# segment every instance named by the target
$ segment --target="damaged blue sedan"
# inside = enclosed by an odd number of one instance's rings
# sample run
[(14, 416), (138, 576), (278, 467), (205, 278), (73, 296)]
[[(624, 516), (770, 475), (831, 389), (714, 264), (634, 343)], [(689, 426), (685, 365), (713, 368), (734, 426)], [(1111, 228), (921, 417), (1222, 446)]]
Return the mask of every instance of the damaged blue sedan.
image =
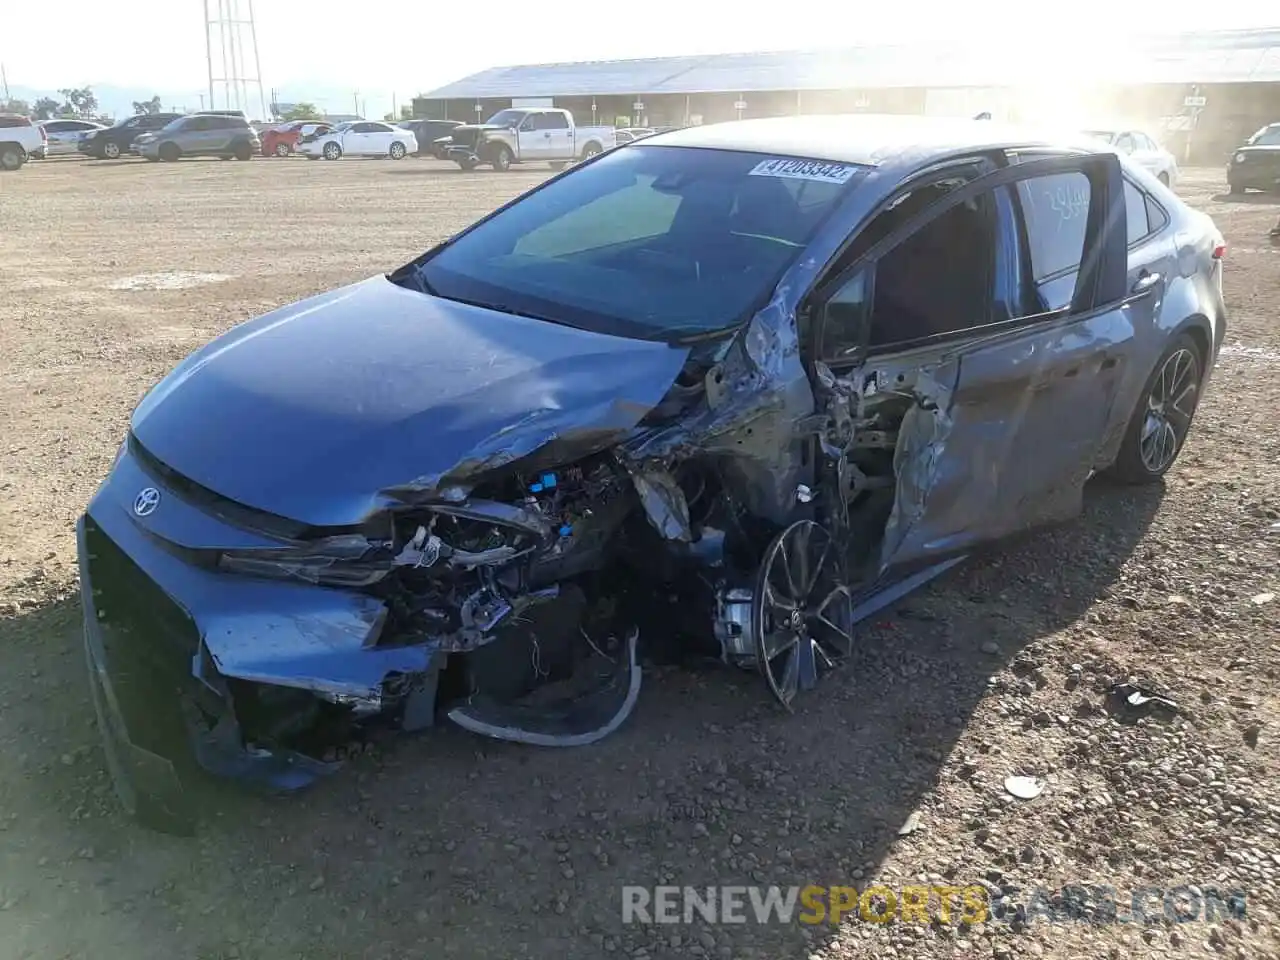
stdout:
[(641, 654), (707, 654), (756, 673), (786, 708), (855, 648), (858, 621), (958, 562), (977, 545), (1079, 513), (1085, 481), (1103, 470), (1126, 482), (1157, 482), (1179, 455), (1224, 335), (1221, 234), (1153, 177), (1104, 148), (969, 121), (811, 116), (678, 130), (616, 149), (551, 179), (394, 272), (308, 299), (240, 325), (188, 357), (140, 402), (111, 472), (78, 524), (87, 663), (109, 764), (121, 797), (138, 816), (166, 830), (190, 828), (185, 790), (200, 769), (283, 791), (305, 786), (336, 768), (333, 747), (378, 726), (415, 731), (447, 720), (479, 735), (547, 747), (591, 744), (623, 724), (639, 696)]

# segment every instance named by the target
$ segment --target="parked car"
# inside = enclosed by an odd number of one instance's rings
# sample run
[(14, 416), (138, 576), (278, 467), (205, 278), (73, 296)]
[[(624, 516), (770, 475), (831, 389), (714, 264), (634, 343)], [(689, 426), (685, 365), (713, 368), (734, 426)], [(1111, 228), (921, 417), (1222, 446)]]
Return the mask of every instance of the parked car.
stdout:
[(615, 131), (616, 144), (621, 145), (651, 136), (655, 135), (658, 131), (652, 128), (620, 128)]
[(299, 144), (298, 151), (311, 159), (337, 160), (345, 156), (386, 157), (396, 160), (403, 159), (407, 154), (418, 152), (418, 142), (412, 131), (397, 127), (385, 122), (375, 121), (359, 121), (346, 124), (340, 124), (334, 129)]
[(115, 159), (130, 154), (133, 142), (141, 135), (159, 130), (184, 115), (177, 113), (138, 114), (118, 121), (113, 126), (87, 133), (78, 140), (77, 148), (80, 153), (95, 159)]
[(35, 125), (28, 117), (15, 114), (0, 114), (0, 170), (15, 171), (30, 159), (43, 157), (47, 142), (47, 135), (43, 127)]
[(286, 157), (295, 152), (297, 145), (303, 138), (313, 134), (319, 135), (331, 131), (333, 126), (323, 121), (308, 120), (304, 121), (294, 121), (269, 128), (261, 133), (263, 156)]
[(444, 160), (444, 152), (451, 139), (452, 131), (462, 125), (462, 121), (417, 119), (401, 122), (398, 126), (413, 131), (419, 145), (417, 155), (421, 157), (429, 156)]
[(1178, 170), (1177, 162), (1173, 155), (1153, 138), (1140, 130), (1128, 128), (1116, 128), (1114, 129), (1096, 129), (1089, 131), (1090, 136), (1104, 141), (1148, 170), (1166, 185), (1172, 188), (1176, 185)]
[(1227, 176), (1230, 193), (1240, 194), (1249, 189), (1268, 191), (1280, 191), (1280, 123), (1272, 123), (1260, 129), (1234, 151), (1227, 164)]
[(177, 365), (139, 404), (111, 471), (77, 524), (86, 651), (112, 772), (135, 812), (173, 821), (190, 746), (207, 770), (289, 790), (329, 773), (316, 737), (374, 722), (418, 730), (440, 718), (487, 737), (562, 747), (597, 741), (625, 721), (640, 691), (637, 643), (677, 643), (757, 673), (786, 707), (853, 649), (856, 623), (953, 566), (981, 544), (1080, 513), (1085, 481), (1098, 470), (1132, 483), (1157, 483), (1180, 453), (1224, 335), (1221, 234), (1140, 165), (1093, 142), (1065, 143), (991, 123), (855, 116), (741, 121), (659, 135), (550, 179), (396, 270), (286, 306), (228, 331)]
[(45, 152), (46, 156), (70, 155), (78, 153), (80, 138), (86, 134), (105, 129), (106, 125), (95, 122), (75, 119), (52, 119), (39, 122), (47, 137), (47, 144)]
[(131, 151), (151, 161), (176, 161), (184, 157), (215, 156), (226, 159), (248, 160), (261, 150), (261, 143), (257, 133), (244, 118), (228, 112), (188, 114), (173, 121), (158, 131), (141, 135), (131, 145)]
[(507, 109), (500, 111), (483, 124), (458, 126), (452, 132), (446, 155), (468, 171), (482, 164), (491, 164), (495, 170), (506, 170), (516, 163), (547, 161), (556, 169), (572, 161), (590, 158), (617, 145), (614, 128), (607, 126), (577, 127), (569, 110), (548, 109)]

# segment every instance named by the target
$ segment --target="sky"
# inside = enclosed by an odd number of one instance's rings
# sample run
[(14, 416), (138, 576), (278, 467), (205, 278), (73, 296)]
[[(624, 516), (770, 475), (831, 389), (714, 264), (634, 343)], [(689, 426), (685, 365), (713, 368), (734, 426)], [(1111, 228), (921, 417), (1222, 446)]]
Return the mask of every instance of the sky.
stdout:
[[(211, 8), (234, 3), (243, 18), (253, 5), (264, 88), (279, 90), (281, 101), (311, 100), (330, 112), (349, 112), (357, 102), (369, 116), (389, 110), (393, 95), (402, 104), (414, 95), (492, 66), (526, 63), (844, 46), (944, 39), (984, 46), (1010, 42), (1078, 46), (1087, 57), (1089, 31), (1112, 19), (1120, 29), (1196, 30), (1280, 26), (1280, 3), (1270, 0), (1209, 3), (1204, 0), (988, 0), (983, 4), (914, 3), (732, 4), (710, 0), (646, 0), (630, 20), (623, 5), (593, 0), (558, 0), (553, 4), (496, 0), (473, 4), (420, 0), (331, 0), (207, 0)], [(207, 87), (203, 0), (59, 0), (55, 43), (51, 41), (48, 10), (41, 3), (7, 2), (0, 24), (0, 58), (11, 86), (50, 90), (92, 84), (152, 90), (170, 97), (194, 98)]]

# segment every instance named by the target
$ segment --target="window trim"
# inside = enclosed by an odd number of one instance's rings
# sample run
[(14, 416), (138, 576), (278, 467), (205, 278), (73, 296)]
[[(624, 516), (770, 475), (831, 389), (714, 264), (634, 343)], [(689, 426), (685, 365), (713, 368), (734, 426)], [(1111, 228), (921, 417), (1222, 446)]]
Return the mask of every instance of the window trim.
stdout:
[[(1148, 231), (1137, 239), (1127, 243), (1127, 250), (1132, 250), (1148, 242), (1152, 237), (1161, 232), (1171, 223), (1171, 218), (1167, 210), (1157, 199), (1126, 173), (1122, 175), (1124, 183), (1130, 185), (1144, 198), (1144, 211), (1148, 225)], [(1163, 218), (1163, 222), (1156, 228), (1151, 228), (1150, 217), (1150, 207), (1153, 205), (1159, 210)]]
[[(810, 312), (809, 351), (814, 360), (823, 339), (826, 301), (862, 268), (871, 268), (868, 290), (874, 291), (875, 269), (882, 256), (953, 208), (973, 198), (1025, 180), (1065, 173), (1082, 172), (1090, 181), (1090, 199), (1085, 228), (1085, 244), (1070, 303), (1062, 308), (871, 348), (869, 344), (871, 321), (864, 326), (861, 348), (847, 362), (955, 340), (972, 340), (976, 331), (989, 331), (994, 335), (1014, 329), (1082, 318), (1111, 309), (1129, 298), (1127, 283), (1127, 224), (1122, 227), (1123, 246), (1115, 250), (1116, 240), (1111, 238), (1108, 252), (1107, 215), (1114, 207), (1113, 190), (1119, 190), (1123, 202), (1123, 168), (1117, 155), (1108, 153), (1055, 153), (1035, 159), (1021, 159), (981, 176), (939, 198), (876, 243), (836, 275), (820, 283), (805, 299), (804, 309)], [(842, 250), (875, 218), (873, 213), (851, 233)], [(1025, 220), (1018, 205), (1018, 220), (1023, 244), (1026, 240)], [(1091, 245), (1101, 250), (1102, 256), (1088, 257)], [(1123, 253), (1118, 269), (1113, 262), (1117, 253)], [(878, 205), (877, 214), (888, 204)], [(889, 200), (904, 191), (898, 189)]]

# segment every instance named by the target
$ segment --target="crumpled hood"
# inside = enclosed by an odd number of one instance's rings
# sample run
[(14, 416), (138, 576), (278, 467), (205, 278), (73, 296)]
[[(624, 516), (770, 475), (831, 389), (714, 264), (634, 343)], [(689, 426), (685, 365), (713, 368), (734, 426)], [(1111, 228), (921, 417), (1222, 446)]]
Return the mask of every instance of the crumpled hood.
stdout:
[(630, 431), (665, 395), (688, 357), (688, 349), (583, 331), (543, 321), (502, 314), (421, 294), (376, 277), (281, 309), (240, 325), (189, 356), (146, 396), (132, 415), (132, 433), (149, 453), (190, 480), (240, 504), (317, 526), (355, 524), (386, 501), (386, 491), (417, 492), (470, 477), (551, 444), (569, 459), (606, 447)]

